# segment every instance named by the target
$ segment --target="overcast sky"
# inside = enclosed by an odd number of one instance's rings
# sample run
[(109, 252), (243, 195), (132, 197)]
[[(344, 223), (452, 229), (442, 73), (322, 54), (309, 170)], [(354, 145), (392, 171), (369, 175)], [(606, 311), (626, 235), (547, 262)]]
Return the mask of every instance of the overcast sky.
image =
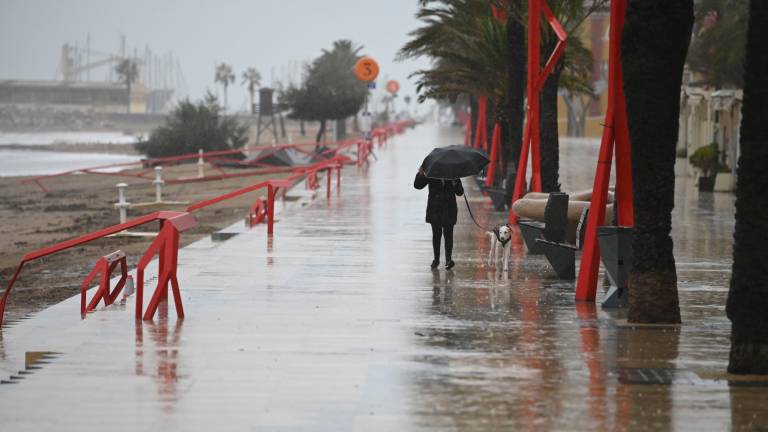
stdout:
[[(402, 87), (401, 96), (414, 94), (413, 86), (406, 82), (409, 73), (428, 64), (425, 60), (417, 62), (394, 62), (394, 55), (407, 38), (406, 34), (419, 24), (415, 19), (416, 0), (97, 0), (0, 0), (0, 79), (55, 79), (63, 43), (85, 45), (86, 34), (90, 33), (92, 50), (119, 53), (121, 35), (125, 35), (130, 52), (136, 47), (141, 55), (148, 44), (156, 54), (171, 51), (179, 58), (190, 97), (199, 99), (208, 88), (215, 90), (213, 80), (215, 63), (224, 61), (232, 65), (238, 76), (237, 84), (229, 91), (230, 108), (241, 109), (246, 106), (247, 93), (240, 83), (240, 76), (245, 67), (254, 66), (261, 70), (264, 85), (269, 85), (273, 76), (277, 80), (298, 62), (312, 59), (338, 39), (350, 39), (364, 47), (364, 53), (375, 57), (381, 65), (380, 88), (384, 78), (400, 80)], [(90, 78), (106, 77), (104, 72), (94, 72)]]

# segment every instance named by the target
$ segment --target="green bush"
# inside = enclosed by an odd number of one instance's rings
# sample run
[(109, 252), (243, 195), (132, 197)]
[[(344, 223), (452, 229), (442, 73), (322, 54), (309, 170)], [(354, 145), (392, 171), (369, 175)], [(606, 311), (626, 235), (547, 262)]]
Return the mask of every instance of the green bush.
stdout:
[(151, 158), (173, 156), (184, 154), (195, 153), (200, 149), (206, 152), (210, 151), (235, 149), (240, 148), (247, 142), (247, 128), (239, 124), (234, 118), (223, 116), (216, 100), (209, 95), (204, 102), (193, 103), (187, 100), (181, 101), (171, 114), (167, 118), (164, 125), (152, 131), (148, 140), (136, 144), (137, 150)]
[(717, 143), (712, 143), (696, 150), (693, 155), (690, 156), (689, 160), (692, 165), (701, 171), (703, 177), (714, 177), (720, 168), (719, 157), (719, 152)]

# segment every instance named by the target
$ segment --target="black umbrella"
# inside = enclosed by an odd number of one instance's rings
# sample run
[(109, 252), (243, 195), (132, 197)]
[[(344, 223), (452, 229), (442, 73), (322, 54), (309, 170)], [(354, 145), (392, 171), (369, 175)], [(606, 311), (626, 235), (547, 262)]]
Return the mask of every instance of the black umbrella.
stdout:
[(456, 179), (469, 176), (476, 175), (489, 163), (488, 155), (483, 151), (462, 145), (453, 145), (449, 146), (435, 148), (423, 161), (422, 166), (425, 176), (430, 178), (443, 179)]

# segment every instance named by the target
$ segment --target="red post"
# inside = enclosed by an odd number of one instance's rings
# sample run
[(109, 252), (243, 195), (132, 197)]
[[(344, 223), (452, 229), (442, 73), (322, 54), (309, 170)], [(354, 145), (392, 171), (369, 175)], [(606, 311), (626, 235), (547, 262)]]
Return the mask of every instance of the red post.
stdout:
[(486, 179), (486, 187), (492, 187), (494, 182), (494, 177), (496, 168), (498, 164), (498, 160), (500, 147), (500, 132), (501, 134), (500, 126), (497, 121), (494, 126), (491, 149), (490, 154), (490, 162), (488, 166), (487, 174)]
[(327, 199), (330, 200), (331, 196), (332, 173), (333, 168), (332, 167), (328, 167), (326, 170), (327, 195)]
[(474, 148), (487, 148), (487, 96), (480, 96), (478, 99), (478, 112), (476, 124)]
[[(183, 318), (184, 314), (177, 277), (177, 264), (180, 232), (197, 225), (195, 219), (187, 213), (177, 218), (167, 220), (137, 265), (136, 296), (136, 306), (135, 313), (136, 319), (152, 320), (159, 305), (167, 296), (169, 285), (172, 291), (178, 318)], [(146, 267), (155, 255), (162, 257), (163, 265), (158, 268), (158, 283), (142, 318), (143, 304), (144, 273)]]
[[(94, 310), (100, 301), (104, 301), (105, 306), (109, 306), (114, 302), (126, 283), (128, 276), (126, 259), (125, 254), (119, 250), (99, 258), (91, 271), (81, 285), (81, 315), (84, 319), (87, 312)], [(86, 292), (91, 283), (97, 275), (100, 275), (99, 282), (99, 286), (90, 302), (86, 305)], [(114, 288), (110, 290), (110, 278), (114, 269), (120, 264), (121, 276)]]
[(470, 145), (471, 135), (471, 117), (467, 115), (467, 119), (465, 121), (465, 134), (464, 143), (465, 147)]
[[(524, 195), (524, 184), (526, 183), (529, 154), (531, 161), (531, 190), (541, 192), (540, 149), (540, 93), (544, 83), (554, 67), (564, 52), (567, 36), (561, 25), (553, 15), (546, 0), (528, 0), (528, 45), (527, 104), (524, 133), (514, 190), (511, 205)], [(559, 41), (542, 70), (540, 64), (540, 20), (543, 13), (549, 25), (554, 31)], [(510, 206), (509, 223), (517, 223), (517, 218)]]
[(593, 188), (592, 200), (585, 235), (585, 239), (576, 288), (576, 301), (594, 301), (596, 296), (597, 282), (600, 260), (600, 252), (597, 240), (597, 230), (604, 222), (613, 153), (616, 153), (616, 182), (615, 205), (618, 205), (618, 223), (622, 226), (630, 226), (634, 225), (631, 160), (629, 136), (626, 113), (626, 104), (623, 88), (623, 72), (621, 64), (621, 36), (626, 10), (626, 0), (613, 0), (611, 4), (610, 21), (608, 103), (605, 119), (605, 123)]
[(341, 189), (341, 171), (343, 166), (343, 162), (339, 161), (337, 166), (336, 169), (336, 183), (337, 195), (340, 195)]
[(268, 197), (267, 201), (268, 221), (268, 236), (272, 236), (274, 232), (274, 212), (275, 192), (275, 188), (272, 184), (268, 184)]

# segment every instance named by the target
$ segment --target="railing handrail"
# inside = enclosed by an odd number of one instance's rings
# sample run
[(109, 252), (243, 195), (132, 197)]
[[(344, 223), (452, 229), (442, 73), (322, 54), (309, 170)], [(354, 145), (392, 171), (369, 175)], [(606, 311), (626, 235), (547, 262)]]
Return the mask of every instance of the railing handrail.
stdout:
[(159, 211), (136, 218), (120, 224), (115, 225), (43, 248), (28, 253), (23, 256), (3, 293), (2, 299), (0, 299), (0, 326), (2, 326), (7, 299), (21, 271), (26, 263), (101, 238), (139, 226), (154, 221), (165, 221), (174, 225), (176, 229), (180, 232), (184, 231), (197, 225), (196, 219), (189, 212), (165, 211)]
[[(201, 153), (189, 153), (176, 156), (172, 156), (157, 158), (150, 158), (138, 159), (134, 161), (99, 165), (89, 167), (85, 167), (56, 173), (37, 176), (21, 180), (21, 184), (38, 183), (43, 180), (84, 172), (94, 174), (103, 174), (94, 171), (116, 168), (126, 168), (134, 166), (142, 167), (148, 164), (153, 165), (197, 159), (201, 157), (205, 160), (210, 158), (211, 159), (221, 156), (247, 152), (266, 150), (278, 150), (288, 148), (298, 148), (317, 144), (310, 141), (304, 142), (287, 144), (267, 145), (244, 147), (240, 149), (220, 150)], [(347, 146), (350, 140), (343, 140), (319, 144), (327, 146), (334, 146), (337, 148), (331, 148), (325, 151), (336, 151), (340, 148)], [(130, 175), (130, 177), (143, 178), (145, 173)]]
[[(340, 169), (351, 158), (339, 154), (342, 150), (369, 141), (359, 138), (351, 138), (340, 142), (322, 144), (336, 145), (336, 149), (330, 148), (317, 154), (322, 155), (332, 152), (336, 154), (332, 157), (307, 166), (289, 167), (285, 171), (294, 171), (294, 174), (285, 179), (271, 179), (204, 201), (190, 205), (186, 212), (168, 211), (159, 211), (68, 240), (27, 253), (23, 256), (3, 293), (0, 303), (0, 327), (2, 326), (7, 299), (21, 271), (26, 263), (68, 249), (154, 221), (168, 221), (180, 233), (197, 225), (197, 221), (190, 212), (266, 187), (275, 188), (286, 188), (297, 179), (322, 170)], [(168, 161), (198, 158), (202, 155), (198, 153), (173, 157), (142, 160), (131, 163), (119, 163), (75, 170), (27, 179), (21, 182), (37, 182), (41, 179), (61, 176), (78, 172), (88, 172), (93, 170), (148, 163), (147, 162)], [(407, 121), (402, 121), (374, 129), (371, 139), (382, 136), (387, 137), (402, 130), (406, 126), (413, 123)], [(226, 150), (204, 153), (202, 158), (237, 152), (264, 149), (287, 148), (308, 145), (313, 143), (299, 143), (274, 146), (263, 146), (247, 148), (242, 150)]]
[(285, 179), (269, 179), (256, 184), (252, 185), (206, 200), (191, 204), (186, 210), (192, 212), (251, 192), (271, 186), (278, 188), (287, 188), (294, 181), (313, 172), (316, 172), (331, 167), (335, 167), (344, 160), (349, 158), (345, 158), (337, 156), (332, 159), (321, 161), (309, 166), (296, 169), (294, 174)]

